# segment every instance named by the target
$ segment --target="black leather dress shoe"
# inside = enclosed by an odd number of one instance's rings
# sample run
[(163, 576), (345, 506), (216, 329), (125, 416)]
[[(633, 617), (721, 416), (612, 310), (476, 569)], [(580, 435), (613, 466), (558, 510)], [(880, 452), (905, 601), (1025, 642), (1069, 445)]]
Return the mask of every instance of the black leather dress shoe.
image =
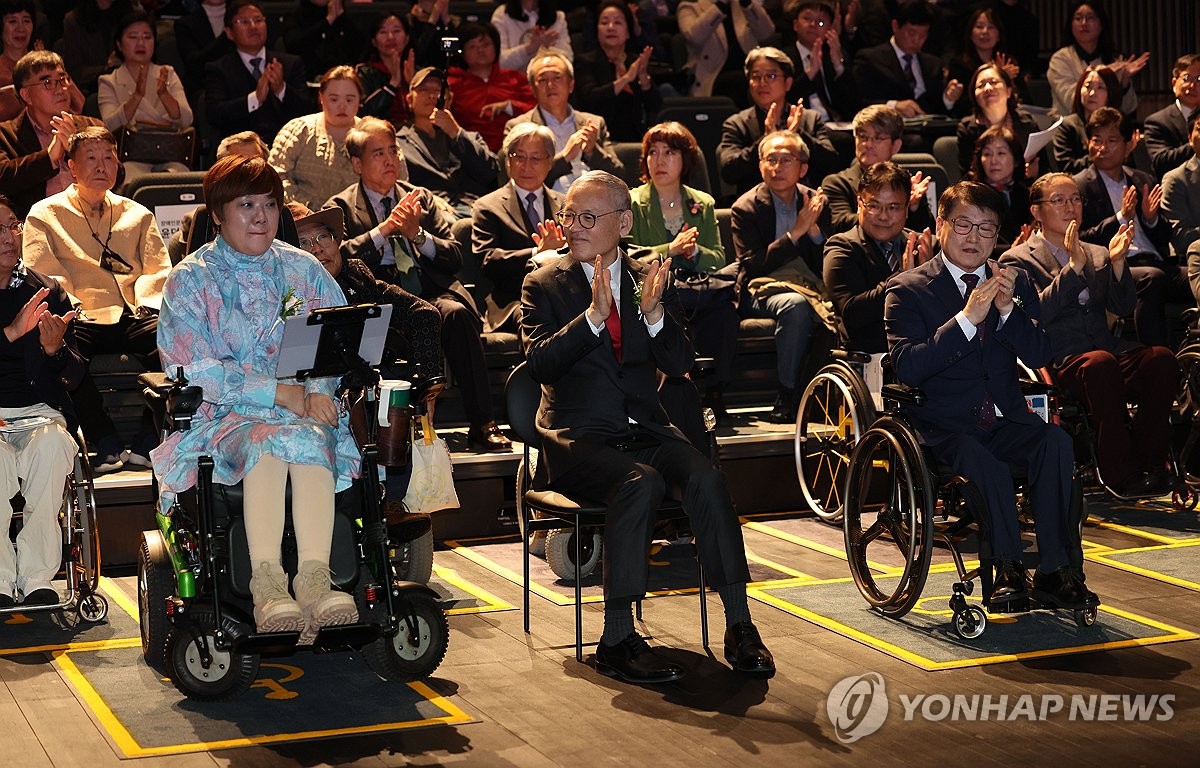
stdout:
[(13, 607), (17, 604), (13, 596), (5, 593), (0, 593), (0, 608), (9, 608)]
[(1021, 563), (1012, 561), (1002, 561), (997, 564), (997, 572), (992, 591), (989, 597), (989, 605), (996, 606), (1026, 599), (1029, 595), (1026, 580), (1026, 573), (1024, 567)]
[(494, 421), (490, 421), (478, 427), (471, 427), (468, 433), (468, 445), (471, 450), (479, 452), (506, 452), (511, 450), (512, 446), (511, 440), (502, 433)]
[(49, 588), (39, 588), (25, 595), (22, 604), (30, 606), (41, 606), (54, 605), (60, 602), (60, 597), (56, 590)]
[(644, 638), (635, 633), (631, 634), (619, 643), (611, 646), (600, 642), (595, 653), (596, 669), (601, 674), (638, 684), (670, 682), (681, 679), (685, 673), (681, 667), (660, 657)]
[(795, 390), (781, 388), (771, 411), (763, 419), (769, 423), (782, 424), (789, 424), (796, 421), (798, 406), (798, 397)]
[(728, 627), (724, 640), (724, 654), (727, 661), (737, 671), (751, 676), (772, 677), (776, 670), (772, 654), (765, 646), (755, 625), (749, 621), (744, 621)]
[(1087, 589), (1081, 580), (1071, 572), (1070, 568), (1065, 566), (1049, 574), (1045, 574), (1039, 571), (1034, 574), (1031, 581), (1032, 597), (1046, 606), (1067, 609), (1084, 609), (1099, 606), (1099, 598)]

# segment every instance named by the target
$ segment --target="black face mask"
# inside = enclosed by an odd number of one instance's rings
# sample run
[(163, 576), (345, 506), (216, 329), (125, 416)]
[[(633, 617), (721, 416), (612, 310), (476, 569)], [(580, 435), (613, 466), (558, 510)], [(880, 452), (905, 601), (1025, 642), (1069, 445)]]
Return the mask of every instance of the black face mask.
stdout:
[(100, 261), (100, 266), (104, 269), (118, 275), (127, 275), (133, 273), (133, 267), (112, 250), (106, 246), (102, 253)]

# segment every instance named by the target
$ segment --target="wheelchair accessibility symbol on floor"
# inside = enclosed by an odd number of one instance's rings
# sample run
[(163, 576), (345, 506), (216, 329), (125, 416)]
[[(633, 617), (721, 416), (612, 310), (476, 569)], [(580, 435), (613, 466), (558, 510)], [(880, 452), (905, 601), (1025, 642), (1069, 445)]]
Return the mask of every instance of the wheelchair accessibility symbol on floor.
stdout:
[(300, 692), (289, 690), (282, 684), (295, 681), (304, 675), (303, 670), (294, 666), (275, 663), (260, 663), (260, 673), (268, 668), (282, 671), (283, 675), (275, 679), (265, 675), (258, 678), (252, 683), (251, 688), (262, 688), (267, 690), (265, 698), (271, 700), (290, 700), (299, 697)]

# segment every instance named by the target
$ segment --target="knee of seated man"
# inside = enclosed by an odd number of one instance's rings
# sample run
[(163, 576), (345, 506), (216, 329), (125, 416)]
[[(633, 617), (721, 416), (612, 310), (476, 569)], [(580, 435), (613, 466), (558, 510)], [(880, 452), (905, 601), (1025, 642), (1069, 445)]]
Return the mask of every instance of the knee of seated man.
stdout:
[(481, 322), (473, 311), (460, 302), (448, 300), (437, 303), (442, 316), (442, 331), (455, 333), (470, 332), (477, 335), (482, 327)]
[(643, 464), (636, 464), (627, 476), (625, 481), (617, 491), (617, 497), (634, 497), (647, 502), (655, 508), (666, 495), (666, 482), (662, 475), (651, 466)]

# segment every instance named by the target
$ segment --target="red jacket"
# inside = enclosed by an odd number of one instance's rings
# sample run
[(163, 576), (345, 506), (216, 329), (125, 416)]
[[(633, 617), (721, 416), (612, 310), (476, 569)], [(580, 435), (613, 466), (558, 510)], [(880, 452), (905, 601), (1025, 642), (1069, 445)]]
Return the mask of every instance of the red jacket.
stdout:
[[(492, 73), (486, 81), (461, 68), (451, 67), (448, 71), (449, 87), (453, 94), (451, 110), (456, 120), (463, 129), (479, 132), (493, 153), (500, 150), (506, 122), (514, 116), (531, 109), (536, 102), (525, 74), (515, 70), (501, 69), (497, 63), (493, 65)], [(512, 113), (500, 111), (490, 118), (481, 118), (481, 110), (486, 105), (511, 99)]]

